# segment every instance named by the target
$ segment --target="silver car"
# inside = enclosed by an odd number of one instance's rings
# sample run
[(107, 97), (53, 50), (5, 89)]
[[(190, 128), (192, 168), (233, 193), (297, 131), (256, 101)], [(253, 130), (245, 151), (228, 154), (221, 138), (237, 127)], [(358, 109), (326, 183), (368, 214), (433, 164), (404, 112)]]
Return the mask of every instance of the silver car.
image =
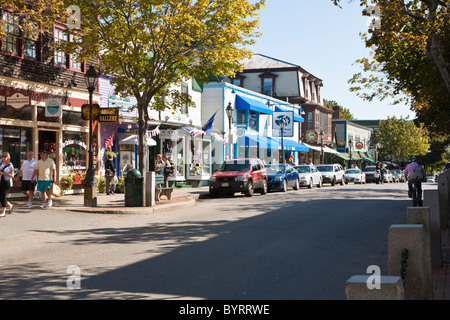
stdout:
[(311, 189), (315, 184), (318, 188), (322, 188), (322, 175), (317, 169), (314, 165), (297, 165), (299, 166), (294, 166), (294, 168), (299, 174), (300, 182), (300, 186), (309, 186), (307, 187)]
[(366, 182), (366, 178), (365, 173), (360, 170), (360, 169), (353, 168), (345, 171), (344, 176), (345, 184), (347, 184), (350, 182), (362, 184), (365, 184)]

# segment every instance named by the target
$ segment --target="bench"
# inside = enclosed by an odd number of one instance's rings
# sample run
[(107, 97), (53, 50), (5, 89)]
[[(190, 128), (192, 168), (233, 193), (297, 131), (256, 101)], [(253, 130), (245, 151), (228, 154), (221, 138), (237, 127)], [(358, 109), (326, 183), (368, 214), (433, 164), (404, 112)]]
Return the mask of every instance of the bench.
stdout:
[(164, 179), (163, 175), (155, 175), (155, 201), (160, 201), (160, 196), (165, 195), (170, 201), (172, 193), (175, 188), (176, 187), (165, 187), (161, 186), (164, 184)]

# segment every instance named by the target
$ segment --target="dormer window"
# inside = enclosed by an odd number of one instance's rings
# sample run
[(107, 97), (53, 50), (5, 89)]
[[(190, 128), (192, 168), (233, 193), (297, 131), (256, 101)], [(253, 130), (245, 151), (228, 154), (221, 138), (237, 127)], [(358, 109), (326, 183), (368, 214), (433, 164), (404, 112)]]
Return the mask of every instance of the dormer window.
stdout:
[(277, 75), (274, 74), (269, 72), (266, 72), (258, 76), (261, 78), (261, 93), (269, 96), (276, 97), (275, 84), (275, 80), (277, 76)]
[(243, 85), (245, 77), (239, 74), (236, 74), (235, 77), (230, 77), (230, 80), (232, 84), (240, 87), (243, 87)]

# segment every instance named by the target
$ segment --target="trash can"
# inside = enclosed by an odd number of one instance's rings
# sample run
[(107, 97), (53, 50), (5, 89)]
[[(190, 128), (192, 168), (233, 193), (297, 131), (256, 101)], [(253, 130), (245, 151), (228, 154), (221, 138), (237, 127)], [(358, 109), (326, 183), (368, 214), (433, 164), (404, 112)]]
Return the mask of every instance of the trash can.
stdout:
[(136, 169), (131, 169), (133, 170), (128, 171), (124, 180), (125, 184), (124, 186), (125, 198), (125, 207), (139, 207), (143, 206), (143, 179), (140, 172)]

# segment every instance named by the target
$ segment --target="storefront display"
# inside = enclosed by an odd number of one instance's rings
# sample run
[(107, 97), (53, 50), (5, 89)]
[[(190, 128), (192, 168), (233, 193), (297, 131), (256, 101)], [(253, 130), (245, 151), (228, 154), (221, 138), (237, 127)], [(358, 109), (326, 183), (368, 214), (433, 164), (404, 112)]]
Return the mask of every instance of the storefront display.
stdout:
[(68, 174), (81, 171), (85, 174), (86, 170), (87, 146), (85, 142), (86, 140), (87, 134), (83, 133), (63, 132), (62, 153), (63, 153), (62, 174)]

